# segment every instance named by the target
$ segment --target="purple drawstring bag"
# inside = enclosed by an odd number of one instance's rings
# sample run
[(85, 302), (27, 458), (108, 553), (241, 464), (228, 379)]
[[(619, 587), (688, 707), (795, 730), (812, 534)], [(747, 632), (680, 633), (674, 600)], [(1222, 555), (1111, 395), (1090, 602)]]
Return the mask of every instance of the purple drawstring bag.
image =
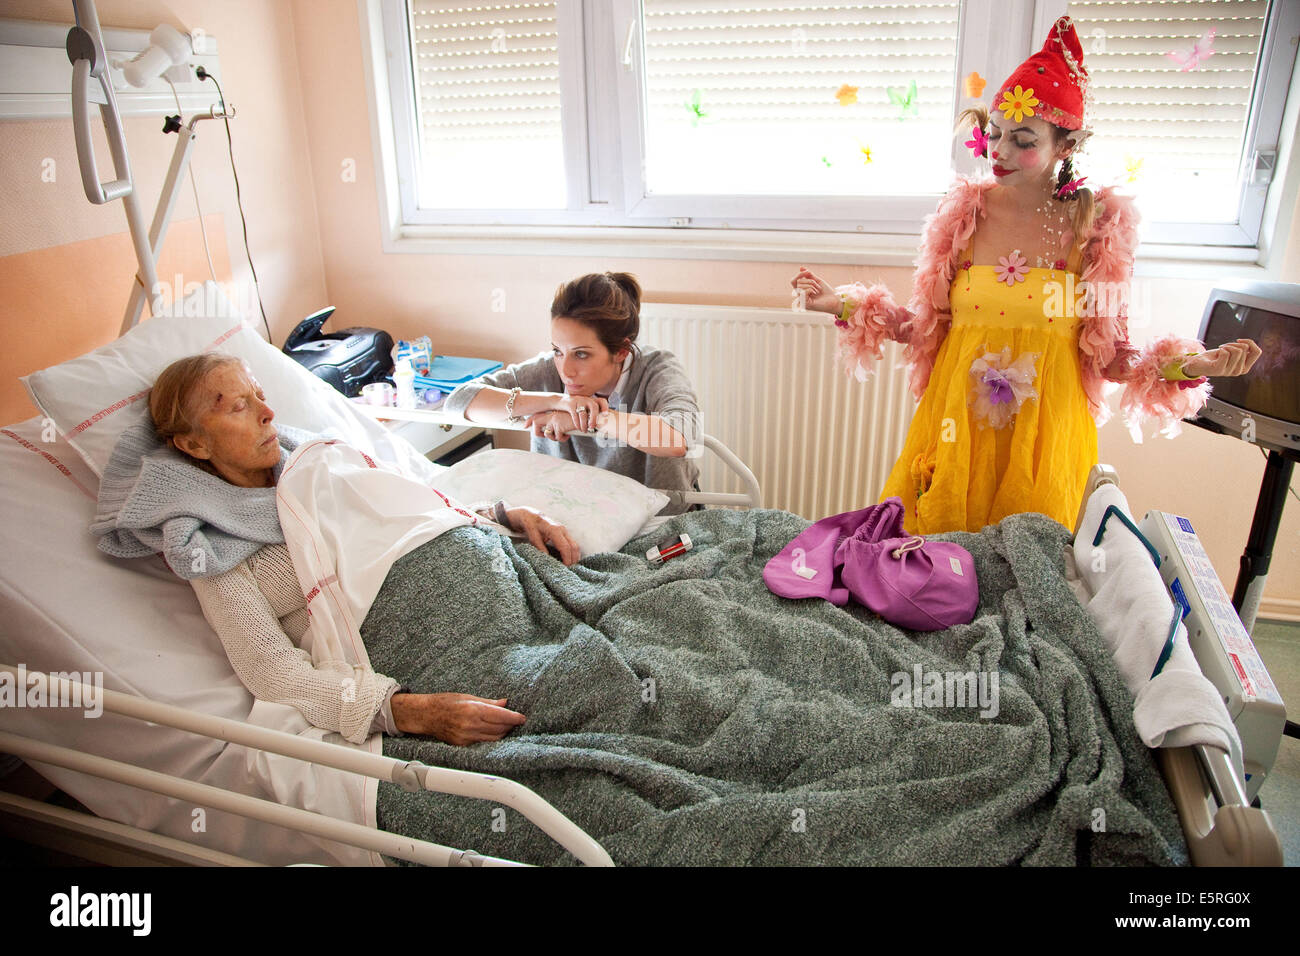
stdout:
[(872, 542), (851, 538), (844, 541), (839, 550), (841, 579), (853, 598), (893, 624), (916, 631), (932, 631), (970, 622), (975, 614), (978, 602), (978, 587), (972, 555), (963, 548), (951, 542), (929, 541), (919, 535)]
[(978, 604), (978, 587), (972, 555), (958, 545), (905, 535), (902, 524), (904, 510), (900, 498), (893, 497), (878, 505), (821, 519), (807, 528), (766, 564), (762, 575), (771, 592), (786, 598), (820, 597), (842, 607), (851, 597), (892, 623), (914, 630), (937, 630), (972, 620)]
[(838, 606), (846, 605), (850, 596), (840, 579), (838, 554), (840, 543), (858, 534), (872, 541), (904, 535), (902, 524), (903, 510), (901, 499), (895, 497), (877, 505), (820, 519), (802, 532), (766, 564), (763, 573), (764, 582), (771, 591), (779, 596), (792, 599), (816, 597), (825, 599)]

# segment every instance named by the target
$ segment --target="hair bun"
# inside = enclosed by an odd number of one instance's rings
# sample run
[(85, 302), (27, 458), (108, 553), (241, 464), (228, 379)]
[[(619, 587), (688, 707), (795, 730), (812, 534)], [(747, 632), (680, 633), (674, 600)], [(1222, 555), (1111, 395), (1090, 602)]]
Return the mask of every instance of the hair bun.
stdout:
[(621, 272), (608, 272), (604, 275), (620, 287), (632, 302), (633, 311), (639, 312), (642, 291), (638, 281), (632, 274)]

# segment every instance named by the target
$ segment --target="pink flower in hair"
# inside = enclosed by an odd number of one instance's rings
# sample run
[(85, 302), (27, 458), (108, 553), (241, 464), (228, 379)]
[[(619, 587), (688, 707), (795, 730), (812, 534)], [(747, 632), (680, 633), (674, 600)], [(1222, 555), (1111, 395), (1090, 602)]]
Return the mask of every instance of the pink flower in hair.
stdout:
[(995, 269), (995, 274), (998, 281), (1004, 282), (1009, 286), (1013, 286), (1018, 282), (1023, 282), (1029, 270), (1026, 265), (1027, 261), (1024, 257), (1020, 255), (1020, 250), (1016, 249), (1008, 256), (999, 258), (1000, 265)]
[(1056, 195), (1061, 198), (1072, 198), (1088, 177), (1085, 176), (1068, 182), (1062, 186), (1056, 191)]
[(965, 141), (964, 145), (972, 149), (973, 155), (978, 158), (987, 157), (988, 153), (987, 149), (989, 138), (978, 125), (972, 128), (972, 139)]

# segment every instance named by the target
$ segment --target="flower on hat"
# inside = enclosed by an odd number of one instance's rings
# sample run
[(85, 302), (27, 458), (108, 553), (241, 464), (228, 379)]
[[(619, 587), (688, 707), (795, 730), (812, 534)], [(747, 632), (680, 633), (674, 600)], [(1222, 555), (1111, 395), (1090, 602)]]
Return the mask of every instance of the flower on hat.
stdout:
[(1013, 90), (1003, 92), (1004, 101), (997, 108), (1002, 110), (1006, 119), (1012, 119), (1016, 122), (1022, 122), (1025, 116), (1033, 117), (1034, 113), (1033, 107), (1039, 104), (1039, 100), (1034, 95), (1033, 87), (1025, 91), (1020, 85), (1016, 85)]

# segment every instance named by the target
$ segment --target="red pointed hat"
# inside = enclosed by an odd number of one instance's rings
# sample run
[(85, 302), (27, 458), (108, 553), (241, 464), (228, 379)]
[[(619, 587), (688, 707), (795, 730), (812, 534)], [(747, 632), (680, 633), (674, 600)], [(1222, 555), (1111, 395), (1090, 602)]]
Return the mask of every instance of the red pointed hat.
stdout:
[(1089, 77), (1082, 63), (1083, 51), (1074, 25), (1070, 17), (1062, 16), (1054, 23), (1041, 50), (1022, 63), (1002, 85), (994, 98), (992, 110), (1018, 122), (1024, 116), (1036, 116), (1054, 125), (1071, 130), (1083, 129), (1084, 102)]

